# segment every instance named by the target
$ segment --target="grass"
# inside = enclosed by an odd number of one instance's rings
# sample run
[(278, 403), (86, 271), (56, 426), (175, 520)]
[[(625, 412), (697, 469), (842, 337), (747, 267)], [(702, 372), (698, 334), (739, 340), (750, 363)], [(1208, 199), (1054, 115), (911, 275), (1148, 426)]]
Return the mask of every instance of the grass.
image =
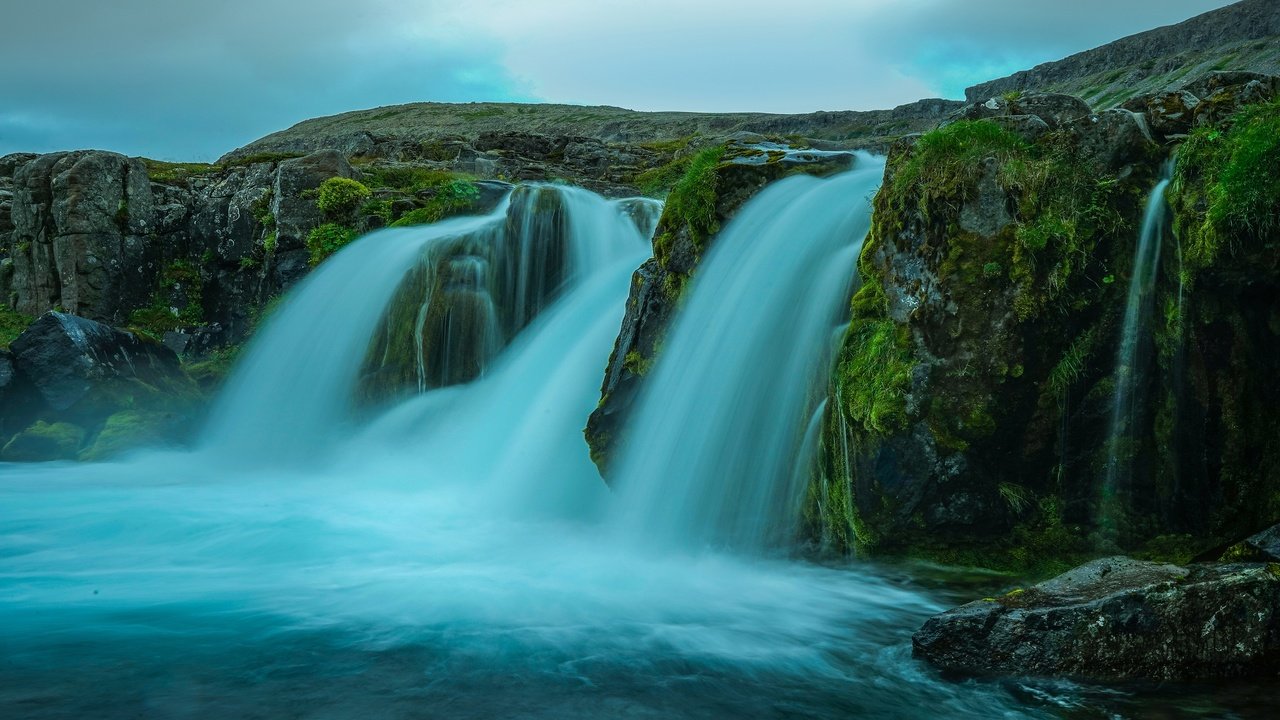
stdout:
[(146, 158), (139, 158), (146, 168), (150, 180), (156, 183), (185, 185), (192, 177), (208, 174), (221, 170), (220, 166), (208, 163), (180, 163), (159, 161)]
[(1235, 116), (1225, 130), (1205, 127), (1194, 130), (1181, 149), (1171, 197), (1175, 208), (1179, 234), (1184, 240), (1184, 259), (1189, 270), (1193, 271), (1214, 265), (1222, 253), (1241, 249), (1251, 241), (1260, 242), (1280, 230), (1280, 160), (1280, 100), (1247, 107)]
[(0, 348), (8, 348), (13, 341), (35, 320), (6, 306), (0, 306)]
[(437, 187), (425, 206), (409, 212), (390, 224), (391, 227), (405, 227), (433, 223), (453, 215), (461, 214), (473, 208), (479, 196), (479, 189), (471, 182), (456, 179)]
[(702, 150), (691, 158), (683, 174), (673, 187), (667, 198), (664, 214), (668, 212), (681, 223), (687, 227), (696, 246), (702, 247), (707, 239), (719, 231), (719, 224), (716, 218), (716, 207), (718, 180), (717, 169), (725, 153), (725, 146), (721, 145)]
[(330, 222), (321, 225), (311, 230), (306, 240), (306, 246), (310, 253), (309, 261), (312, 266), (316, 266), (356, 238), (357, 234), (353, 229), (339, 224)]

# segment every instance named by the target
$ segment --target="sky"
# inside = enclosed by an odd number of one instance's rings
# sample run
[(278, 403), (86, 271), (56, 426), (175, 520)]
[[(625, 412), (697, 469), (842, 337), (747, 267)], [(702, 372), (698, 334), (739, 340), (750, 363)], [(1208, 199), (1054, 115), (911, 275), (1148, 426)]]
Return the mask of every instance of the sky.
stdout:
[(308, 118), (404, 102), (518, 101), (610, 105), (645, 110), (801, 112), (885, 108), (927, 97), (962, 98), (964, 87), (1230, 4), (1232, 0), (666, 0), (79, 0), (0, 0), (7, 36), (0, 44), (0, 153), (97, 148), (167, 160), (209, 161), (236, 147)]

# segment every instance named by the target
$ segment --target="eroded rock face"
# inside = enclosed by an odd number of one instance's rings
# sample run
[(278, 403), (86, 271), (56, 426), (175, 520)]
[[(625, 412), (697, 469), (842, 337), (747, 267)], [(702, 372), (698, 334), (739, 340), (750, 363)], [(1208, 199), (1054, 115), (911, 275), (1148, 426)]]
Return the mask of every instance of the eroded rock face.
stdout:
[(1022, 592), (971, 603), (930, 619), (913, 637), (914, 654), (942, 668), (959, 672), (1067, 676), (1108, 680), (1129, 679), (1168, 680), (1272, 676), (1280, 669), (1280, 564), (1197, 565), (1181, 567), (1116, 557), (1097, 560)]
[(112, 322), (124, 322), (128, 309), (138, 306), (148, 294), (158, 268), (158, 253), (147, 237), (153, 228), (153, 205), (150, 184), (143, 164), (114, 153), (86, 151), (43, 155), (18, 167), (14, 176), (11, 243), (14, 263), (12, 286), (18, 311), (34, 316), (55, 305), (91, 318)]

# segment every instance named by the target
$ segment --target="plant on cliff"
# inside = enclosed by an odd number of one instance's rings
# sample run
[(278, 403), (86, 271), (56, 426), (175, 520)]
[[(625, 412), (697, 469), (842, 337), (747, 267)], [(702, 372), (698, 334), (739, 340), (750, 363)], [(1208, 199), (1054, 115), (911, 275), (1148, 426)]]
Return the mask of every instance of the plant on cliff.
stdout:
[(309, 261), (312, 266), (318, 265), (331, 255), (354, 240), (357, 234), (354, 230), (336, 223), (325, 223), (311, 230), (306, 240), (306, 245), (310, 253)]
[(7, 348), (31, 323), (34, 319), (10, 308), (6, 305), (0, 305), (0, 348)]
[(1213, 265), (1224, 250), (1235, 251), (1243, 248), (1248, 240), (1260, 240), (1274, 234), (1280, 227), (1280, 129), (1280, 100), (1246, 107), (1231, 119), (1226, 128), (1202, 127), (1195, 130), (1181, 148), (1173, 190), (1171, 194), (1179, 237), (1184, 241), (1184, 259), (1188, 273)]
[(472, 208), (479, 196), (479, 190), (473, 183), (463, 180), (453, 180), (436, 188), (424, 206), (409, 212), (391, 224), (391, 227), (405, 227), (433, 223), (448, 217), (466, 212)]
[(665, 211), (671, 213), (687, 226), (695, 245), (702, 247), (706, 239), (718, 232), (719, 224), (716, 218), (716, 208), (718, 175), (716, 171), (726, 151), (725, 146), (721, 145), (703, 150), (692, 158), (684, 174), (674, 186), (667, 198)]
[(906, 326), (898, 326), (887, 316), (887, 301), (879, 281), (870, 280), (864, 284), (852, 300), (853, 317), (844, 345), (845, 349), (837, 368), (837, 380), (848, 417), (869, 434), (885, 434), (904, 428), (907, 421), (906, 398), (911, 386), (911, 374), (915, 364), (910, 349)]
[(152, 336), (159, 337), (165, 333), (183, 327), (204, 325), (203, 294), (202, 281), (199, 270), (194, 264), (184, 260), (176, 260), (162, 269), (158, 288), (153, 294), (148, 305), (131, 312), (129, 325)]
[(368, 187), (358, 181), (341, 177), (333, 177), (324, 181), (318, 188), (316, 198), (316, 205), (324, 214), (327, 219), (339, 219), (348, 217), (372, 195)]

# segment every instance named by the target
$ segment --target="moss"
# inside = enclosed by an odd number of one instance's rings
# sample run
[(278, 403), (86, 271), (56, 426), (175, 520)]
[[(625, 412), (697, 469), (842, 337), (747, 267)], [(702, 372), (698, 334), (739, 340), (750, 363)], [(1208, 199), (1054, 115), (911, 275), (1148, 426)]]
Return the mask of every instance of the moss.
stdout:
[(705, 149), (693, 156), (680, 180), (676, 182), (667, 198), (663, 214), (670, 213), (674, 220), (686, 227), (695, 246), (701, 250), (707, 239), (719, 231), (716, 209), (718, 178), (716, 170), (725, 154), (725, 146), (721, 145)]
[(167, 444), (166, 429), (172, 421), (171, 413), (142, 410), (128, 409), (112, 414), (108, 418), (91, 445), (78, 454), (78, 459), (84, 461), (101, 461), (121, 454), (126, 451), (148, 445)]
[(853, 315), (837, 370), (844, 403), (843, 408), (850, 419), (866, 433), (874, 435), (885, 435), (905, 428), (907, 422), (906, 397), (910, 389), (915, 360), (910, 348), (908, 327), (896, 325), (887, 315), (887, 304), (881, 284), (869, 279), (852, 299)]
[(357, 234), (352, 229), (336, 223), (325, 223), (311, 230), (306, 240), (306, 246), (310, 252), (310, 265), (316, 266), (356, 238)]
[(624, 368), (633, 374), (642, 377), (648, 374), (651, 369), (654, 362), (652, 358), (645, 358), (637, 350), (632, 350), (625, 355), (624, 362)]
[(5, 305), (0, 305), (0, 348), (6, 348), (33, 322), (33, 318), (12, 309)]
[(200, 360), (186, 365), (184, 369), (189, 377), (206, 393), (210, 393), (216, 390), (229, 374), (241, 350), (241, 346), (231, 346), (218, 349)]
[(260, 152), (251, 154), (227, 161), (223, 166), (228, 168), (241, 167), (263, 163), (270, 163), (274, 164), (285, 160), (303, 157), (304, 153), (294, 152)]
[(329, 219), (334, 220), (348, 217), (371, 196), (371, 191), (364, 184), (352, 179), (341, 177), (331, 177), (322, 182), (316, 193), (316, 206)]
[(413, 193), (438, 188), (459, 181), (470, 181), (474, 179), (470, 176), (449, 171), (410, 165), (396, 165), (392, 166), (371, 166), (363, 170), (364, 183), (371, 188), (384, 188), (397, 190), (408, 193)]
[(1169, 196), (1175, 210), (1175, 228), (1182, 244), (1184, 270), (1189, 281), (1200, 270), (1215, 265), (1223, 252), (1240, 253), (1257, 249), (1280, 228), (1280, 158), (1280, 100), (1247, 107), (1232, 118), (1225, 129), (1203, 127), (1195, 129), (1179, 151), (1177, 173)]
[(132, 312), (130, 316), (130, 326), (154, 337), (161, 337), (164, 333), (183, 327), (199, 326), (204, 324), (203, 291), (201, 274), (195, 265), (185, 260), (176, 260), (163, 268), (160, 274), (159, 284), (148, 305)]
[(431, 196), (426, 202), (425, 206), (409, 212), (391, 224), (391, 227), (406, 227), (434, 223), (451, 216), (462, 214), (474, 209), (480, 192), (473, 182), (462, 180), (453, 180), (445, 184), (434, 188)]
[(11, 462), (33, 462), (74, 459), (84, 439), (85, 432), (81, 427), (64, 422), (48, 423), (44, 421), (38, 421), (12, 438), (0, 452), (0, 460)]
[(1190, 563), (1196, 556), (1206, 549), (1205, 539), (1188, 534), (1166, 534), (1157, 536), (1151, 539), (1139, 550), (1131, 554), (1138, 559), (1184, 565)]

